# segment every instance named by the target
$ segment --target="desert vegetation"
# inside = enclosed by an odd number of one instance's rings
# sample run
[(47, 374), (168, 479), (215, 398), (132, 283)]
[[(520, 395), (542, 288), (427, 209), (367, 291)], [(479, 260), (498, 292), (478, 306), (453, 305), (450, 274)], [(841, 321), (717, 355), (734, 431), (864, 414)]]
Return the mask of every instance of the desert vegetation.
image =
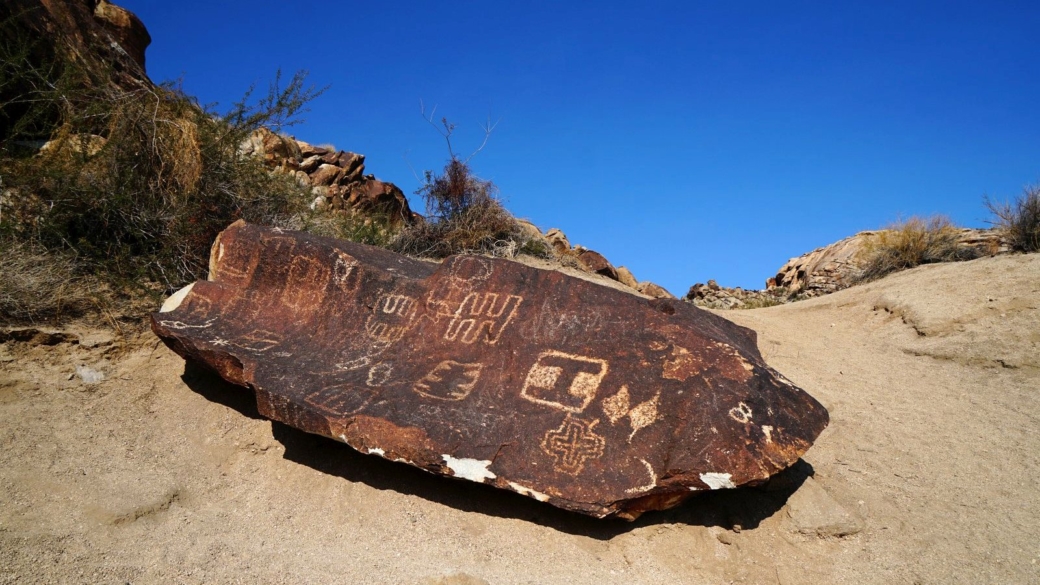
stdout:
[(860, 282), (874, 280), (893, 272), (931, 263), (967, 260), (981, 256), (984, 252), (976, 248), (959, 245), (958, 228), (945, 216), (937, 215), (929, 218), (912, 217), (904, 221), (895, 223), (880, 231), (866, 242), (862, 251), (862, 270), (856, 280)]
[(515, 257), (518, 253), (548, 258), (552, 251), (542, 238), (528, 234), (502, 204), (498, 197), (498, 188), (490, 181), (481, 179), (474, 173), (469, 163), (470, 159), (483, 149), (494, 128), (490, 121), (483, 126), (484, 138), (483, 143), (464, 159), (455, 152), (451, 139), (455, 124), (442, 117), (439, 125), (423, 110), (424, 118), (445, 138), (449, 159), (441, 173), (425, 170), (423, 183), (416, 193), (422, 197), (426, 205), (426, 219), (401, 231), (390, 243), (391, 250), (420, 257), (443, 258), (453, 254), (466, 253), (486, 254), (503, 257)]
[(984, 203), (994, 217), (993, 223), (1000, 232), (1011, 249), (1022, 252), (1040, 252), (1040, 185), (1033, 185), (1025, 188), (1022, 193), (1012, 202), (999, 202), (985, 197)]

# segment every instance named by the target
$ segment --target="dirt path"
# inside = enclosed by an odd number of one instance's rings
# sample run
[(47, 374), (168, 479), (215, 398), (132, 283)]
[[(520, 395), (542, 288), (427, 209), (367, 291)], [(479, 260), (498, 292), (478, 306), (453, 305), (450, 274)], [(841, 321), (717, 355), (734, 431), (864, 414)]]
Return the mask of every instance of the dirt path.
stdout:
[[(0, 582), (114, 583), (522, 583), (1040, 583), (1040, 255), (999, 257), (923, 268), (812, 301), (724, 315), (759, 332), (759, 343), (769, 363), (826, 404), (833, 421), (801, 463), (765, 489), (706, 494), (670, 512), (646, 514), (638, 523), (604, 522), (568, 514), (515, 494), (431, 476), (259, 418), (250, 394), (189, 367), (147, 334), (128, 342), (98, 331), (72, 332), (67, 339), (8, 340), (0, 345)], [(75, 366), (86, 366), (106, 376), (96, 384), (84, 383)]]

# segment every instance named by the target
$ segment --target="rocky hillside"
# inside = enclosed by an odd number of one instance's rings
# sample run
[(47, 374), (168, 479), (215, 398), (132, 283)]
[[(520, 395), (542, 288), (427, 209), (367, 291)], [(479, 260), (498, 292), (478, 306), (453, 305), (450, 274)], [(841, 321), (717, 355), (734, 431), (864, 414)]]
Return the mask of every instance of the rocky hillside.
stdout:
[[(762, 290), (722, 287), (712, 280), (705, 284), (699, 283), (692, 286), (684, 298), (699, 306), (718, 309), (756, 308), (825, 295), (850, 287), (861, 279), (868, 259), (867, 250), (882, 232), (878, 231), (865, 231), (791, 259), (780, 268), (775, 276), (768, 277)], [(1010, 249), (997, 229), (960, 228), (955, 231), (956, 246), (973, 256), (993, 255), (1007, 253)]]

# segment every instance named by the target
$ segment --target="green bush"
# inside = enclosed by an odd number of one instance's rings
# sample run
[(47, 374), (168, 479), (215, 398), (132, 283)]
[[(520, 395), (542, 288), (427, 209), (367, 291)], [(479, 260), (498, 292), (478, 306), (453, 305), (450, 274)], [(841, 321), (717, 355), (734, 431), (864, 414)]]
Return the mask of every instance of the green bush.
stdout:
[(941, 216), (934, 216), (927, 219), (912, 217), (904, 222), (896, 223), (881, 231), (866, 242), (861, 257), (863, 268), (857, 280), (862, 281), (874, 280), (896, 271), (912, 268), (923, 264), (964, 260), (976, 258), (983, 254), (979, 249), (959, 245), (959, 231), (948, 218)]
[(1028, 186), (1024, 191), (1013, 203), (1005, 202), (994, 202), (986, 197), (985, 204), (995, 218), (993, 224), (1001, 231), (1002, 235), (1012, 250), (1024, 252), (1040, 252), (1040, 186)]

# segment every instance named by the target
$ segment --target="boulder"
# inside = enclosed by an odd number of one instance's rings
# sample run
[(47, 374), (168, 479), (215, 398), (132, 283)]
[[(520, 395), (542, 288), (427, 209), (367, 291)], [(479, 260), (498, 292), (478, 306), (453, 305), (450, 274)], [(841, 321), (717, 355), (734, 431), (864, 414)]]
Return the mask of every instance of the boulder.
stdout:
[(637, 290), (639, 289), (640, 284), (629, 269), (624, 266), (617, 267), (618, 280), (620, 283)]
[(602, 275), (617, 281), (618, 279), (618, 273), (614, 266), (602, 255), (595, 251), (585, 249), (578, 256), (579, 263), (588, 271)]
[[(0, 21), (3, 25), (4, 40), (23, 38), (30, 40), (40, 39), (25, 56), (31, 65), (41, 70), (57, 66), (56, 60), (68, 60), (85, 74), (76, 76), (77, 81), (103, 92), (115, 88), (130, 91), (155, 88), (145, 71), (145, 50), (151, 41), (150, 36), (142, 22), (131, 12), (103, 0), (6, 0), (0, 3)], [(14, 96), (23, 95), (35, 89), (16, 76), (0, 86), (0, 104)], [(0, 118), (0, 136), (7, 136), (6, 120)]]
[(360, 182), (351, 184), (348, 189), (347, 207), (354, 211), (385, 216), (394, 225), (413, 222), (413, 216), (405, 196), (401, 190), (393, 184), (367, 178)]
[(649, 281), (645, 281), (638, 284), (637, 289), (640, 293), (654, 298), (663, 299), (673, 299), (677, 298), (667, 290), (661, 286)]
[(829, 422), (824, 407), (763, 362), (752, 331), (678, 300), (650, 300), (563, 274), (496, 258), (456, 255), (437, 265), (351, 242), (238, 223), (221, 233), (212, 249), (209, 280), (196, 282), (171, 296), (151, 318), (153, 331), (180, 356), (208, 365), (227, 380), (254, 391), (260, 414), (297, 428), (345, 442), (357, 450), (440, 474), (508, 489), (556, 506), (594, 516), (633, 519), (645, 511), (671, 507), (699, 492), (762, 482), (798, 460)]
[(564, 233), (559, 228), (551, 228), (546, 232), (545, 236), (557, 253), (562, 255), (570, 252), (572, 247)]
[(145, 67), (145, 52), (151, 41), (151, 37), (142, 21), (133, 13), (106, 0), (100, 0), (94, 9), (94, 18), (107, 30), (111, 33), (119, 45), (134, 62), (144, 71)]
[(310, 174), (310, 179), (313, 185), (329, 186), (337, 182), (343, 173), (343, 168), (330, 164), (321, 164), (314, 172)]

